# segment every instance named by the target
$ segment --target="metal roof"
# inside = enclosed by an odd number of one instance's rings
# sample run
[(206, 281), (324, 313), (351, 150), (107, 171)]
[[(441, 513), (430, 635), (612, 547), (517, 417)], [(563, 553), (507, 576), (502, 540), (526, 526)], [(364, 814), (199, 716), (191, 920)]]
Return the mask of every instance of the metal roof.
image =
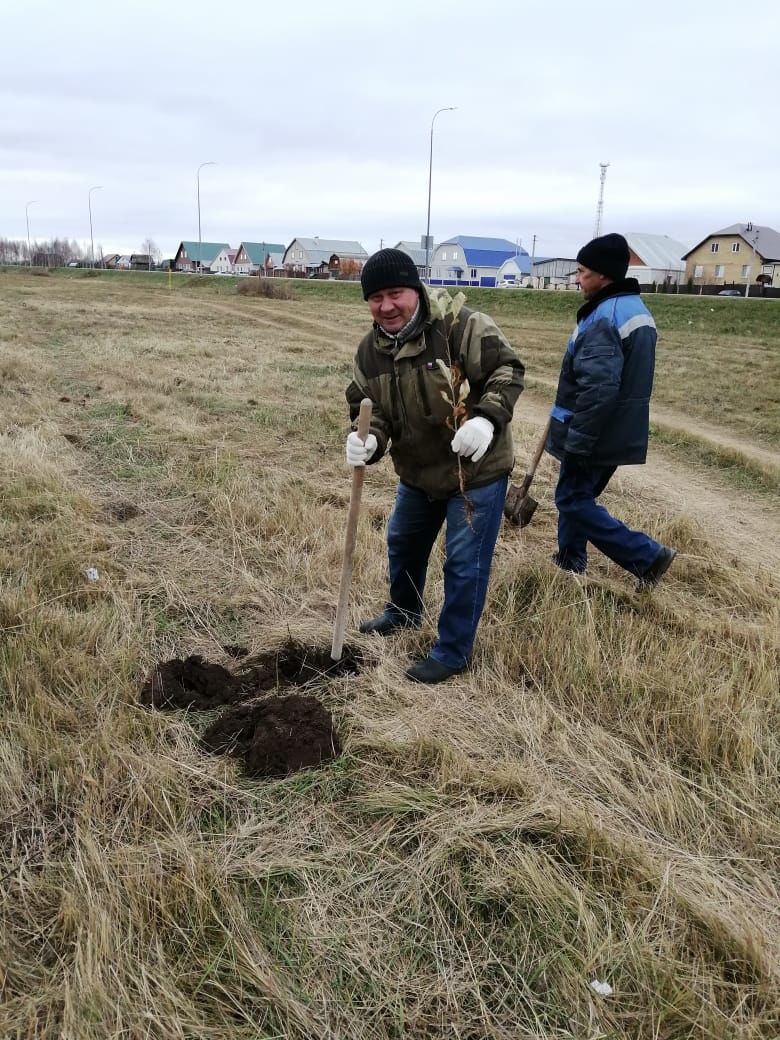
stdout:
[(464, 261), (467, 266), (474, 267), (492, 267), (499, 268), (503, 262), (511, 257), (526, 258), (525, 262), (529, 265), (525, 273), (530, 269), (530, 257), (526, 250), (507, 240), (499, 238), (491, 238), (459, 235), (440, 243), (439, 246), (452, 245), (459, 245), (464, 251)]
[[(426, 256), (425, 249), (420, 246), (418, 242), (402, 240), (393, 247), (406, 253), (414, 262), (416, 266), (424, 267), (426, 262)], [(429, 263), (438, 245), (435, 244), (430, 248), (428, 257)]]
[(284, 253), (285, 248), (283, 244), (267, 242), (251, 242), (243, 241), (241, 244), (248, 256), (251, 263), (257, 265), (261, 265), (265, 263), (266, 256), (270, 253)]
[(668, 236), (631, 232), (627, 232), (625, 237), (633, 253), (642, 261), (642, 265), (651, 269), (664, 270), (682, 271), (685, 265), (682, 258), (687, 247)]
[[(517, 254), (513, 254), (505, 259), (499, 266), (499, 273), (504, 272), (508, 265), (514, 264), (517, 270), (524, 274), (530, 274), (531, 270), (531, 258), (527, 253), (523, 252)], [(491, 266), (488, 264), (476, 265), (479, 266)]]
[(751, 247), (755, 244), (756, 252), (763, 262), (770, 261), (780, 261), (780, 234), (771, 227), (753, 224), (737, 223), (711, 233), (699, 242), (683, 256), (683, 260), (711, 238), (719, 236), (739, 236)]
[(368, 258), (368, 253), (359, 242), (346, 240), (332, 240), (316, 238), (302, 238), (298, 237), (293, 240), (285, 251), (285, 258), (294, 244), (306, 252), (305, 262), (310, 265), (318, 265), (324, 261), (327, 262), (334, 253), (341, 258), (364, 260)]
[[(177, 257), (183, 248), (186, 252), (188, 260), (200, 261), (205, 264), (210, 264), (221, 251), (221, 250), (230, 248), (229, 243), (224, 242), (220, 243), (191, 241), (182, 241), (177, 252)], [(197, 253), (200, 248), (200, 255)]]

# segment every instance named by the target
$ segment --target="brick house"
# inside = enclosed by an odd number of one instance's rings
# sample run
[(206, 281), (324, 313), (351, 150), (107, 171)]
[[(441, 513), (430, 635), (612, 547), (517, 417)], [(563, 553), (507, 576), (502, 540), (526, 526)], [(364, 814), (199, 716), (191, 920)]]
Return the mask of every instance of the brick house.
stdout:
[(685, 262), (685, 279), (695, 285), (732, 285), (736, 286), (755, 285), (759, 276), (764, 283), (780, 288), (780, 233), (770, 227), (750, 224), (737, 223), (710, 234), (682, 257)]

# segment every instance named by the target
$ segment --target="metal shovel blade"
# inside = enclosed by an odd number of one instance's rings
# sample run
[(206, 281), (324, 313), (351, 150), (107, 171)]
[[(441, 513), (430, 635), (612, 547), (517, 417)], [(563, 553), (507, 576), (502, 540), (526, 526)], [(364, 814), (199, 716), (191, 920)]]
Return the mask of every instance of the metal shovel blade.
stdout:
[(537, 501), (529, 495), (522, 485), (511, 485), (507, 493), (504, 508), (504, 515), (509, 522), (515, 526), (522, 528), (529, 524), (538, 506)]

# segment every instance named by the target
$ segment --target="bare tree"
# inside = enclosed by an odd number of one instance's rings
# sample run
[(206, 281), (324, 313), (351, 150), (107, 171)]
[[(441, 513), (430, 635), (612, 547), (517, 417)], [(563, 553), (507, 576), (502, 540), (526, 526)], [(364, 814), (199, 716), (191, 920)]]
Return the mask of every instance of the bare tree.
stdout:
[(151, 269), (152, 264), (158, 264), (161, 258), (161, 252), (155, 241), (148, 236), (143, 242), (141, 248), (141, 252), (149, 257), (149, 268)]

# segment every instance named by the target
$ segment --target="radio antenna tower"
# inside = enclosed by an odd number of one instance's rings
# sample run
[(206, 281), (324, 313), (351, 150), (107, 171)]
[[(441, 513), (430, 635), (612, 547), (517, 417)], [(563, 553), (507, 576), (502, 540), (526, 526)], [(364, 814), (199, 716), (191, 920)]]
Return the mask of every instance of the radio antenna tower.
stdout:
[(600, 163), (600, 186), (597, 210), (594, 233), (594, 237), (599, 237), (603, 212), (604, 187), (606, 178), (606, 171), (611, 163)]

